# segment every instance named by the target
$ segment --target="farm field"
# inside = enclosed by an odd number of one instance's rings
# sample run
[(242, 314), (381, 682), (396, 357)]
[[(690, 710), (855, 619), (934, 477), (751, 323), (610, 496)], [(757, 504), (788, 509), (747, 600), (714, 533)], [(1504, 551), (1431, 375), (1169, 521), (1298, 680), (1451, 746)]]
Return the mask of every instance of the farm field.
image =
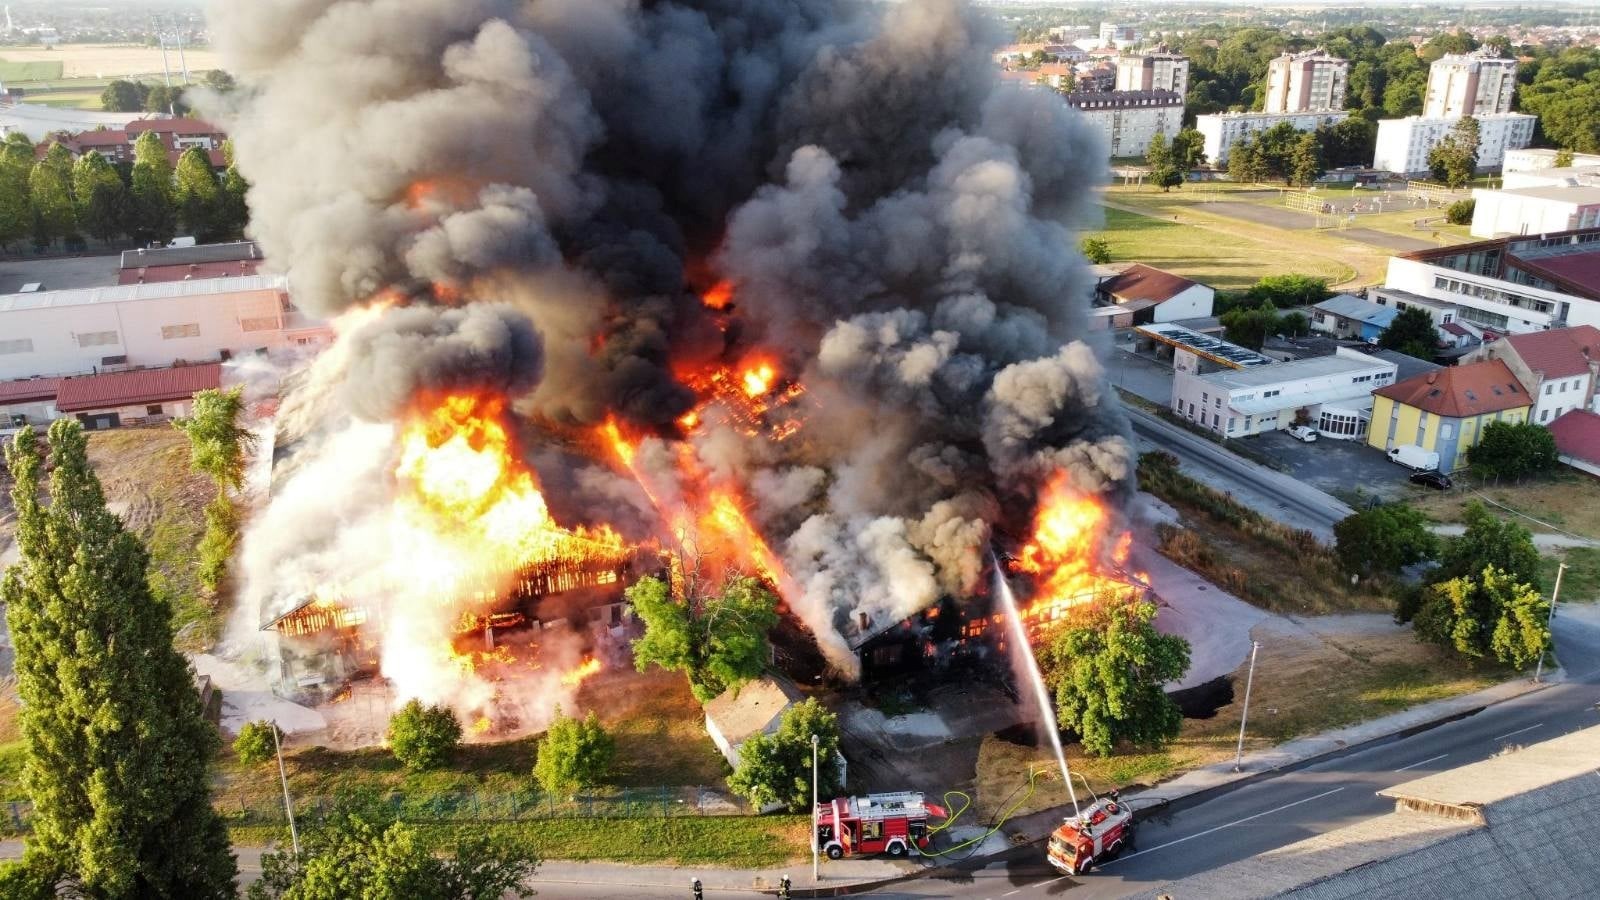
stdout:
[[(63, 44), (53, 49), (38, 47), (6, 47), (0, 53), (4, 60), (0, 67), (0, 75), (11, 67), (26, 66), (39, 74), (5, 76), (7, 80), (48, 80), (80, 78), (113, 78), (144, 74), (157, 74), (163, 71), (161, 48), (121, 44)], [(184, 56), (191, 75), (219, 67), (219, 54), (209, 49), (185, 47)], [(180, 71), (179, 57), (175, 50), (169, 50), (168, 59), (174, 74)], [(46, 70), (53, 67), (59, 71), (52, 72)]]

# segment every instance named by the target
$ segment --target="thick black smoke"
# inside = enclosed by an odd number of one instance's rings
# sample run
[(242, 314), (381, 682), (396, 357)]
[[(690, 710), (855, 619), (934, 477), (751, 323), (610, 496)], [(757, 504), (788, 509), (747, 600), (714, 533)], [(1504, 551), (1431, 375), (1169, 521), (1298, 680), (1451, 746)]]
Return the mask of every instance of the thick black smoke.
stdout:
[[(774, 352), (806, 385), (804, 438), (781, 444), (713, 427), (693, 440), (700, 463), (759, 502), (755, 514), (793, 570), (795, 605), (843, 671), (852, 669), (846, 634), (905, 616), (941, 594), (976, 590), (992, 525), (1026, 523), (1037, 484), (1060, 468), (1084, 491), (1119, 496), (1133, 478), (1125, 422), (1083, 337), (1091, 281), (1073, 232), (1090, 222), (1107, 155), (1103, 143), (1052, 93), (999, 86), (989, 56), (1001, 37), (986, 17), (957, 0), (872, 4), (850, 0), (263, 0), (219, 3), (212, 20), (229, 66), (243, 82), (228, 113), (241, 167), (252, 182), (252, 228), (272, 262), (287, 269), (298, 303), (327, 315), (387, 294), (512, 304), (543, 334), (543, 353), (506, 316), (390, 310), (350, 352), (349, 371), (383, 386), (356, 402), (370, 416), (403, 401), (404, 393), (481, 369), (506, 390), (533, 389), (524, 406), (556, 421), (590, 425), (611, 414), (672, 439), (670, 426), (696, 399), (672, 374), (675, 363), (733, 358), (752, 345)], [(738, 327), (721, 329), (696, 294), (719, 276), (736, 285)], [(670, 482), (675, 454), (648, 445), (639, 462)], [(515, 378), (524, 361), (544, 377)]]

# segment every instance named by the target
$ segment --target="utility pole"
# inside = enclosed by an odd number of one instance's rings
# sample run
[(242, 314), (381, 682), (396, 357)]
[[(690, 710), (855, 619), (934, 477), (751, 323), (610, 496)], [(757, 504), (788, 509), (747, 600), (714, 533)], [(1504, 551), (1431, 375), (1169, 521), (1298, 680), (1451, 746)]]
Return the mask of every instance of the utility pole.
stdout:
[(286, 776), (286, 771), (278, 734), (279, 730), (275, 720), (270, 723), (272, 729), (284, 800), (286, 814), (291, 835), (293, 854), (298, 860), (299, 849), (297, 829), (292, 809), (292, 804)]
[[(1564, 572), (1567, 567), (1567, 563), (1559, 563), (1557, 576), (1554, 586), (1550, 606), (1547, 617), (1547, 632), (1552, 624)], [(1542, 675), (1542, 667), (1545, 651), (1541, 649), (1533, 679), (1534, 683), (1539, 683)], [(1550, 642), (1553, 648), (1553, 633)]]
[(1252, 640), (1252, 648), (1247, 679), (1247, 685), (1236, 752), (1235, 772), (1240, 772), (1242, 764), (1242, 748), (1247, 720), (1251, 693), (1253, 685), (1253, 674), (1260, 643)]
[(818, 767), (819, 747), (819, 736), (814, 733), (811, 737), (811, 743), (813, 751), (813, 794), (811, 840), (811, 845), (813, 853), (813, 884), (818, 883), (820, 878), (820, 850), (818, 838), (819, 771)]

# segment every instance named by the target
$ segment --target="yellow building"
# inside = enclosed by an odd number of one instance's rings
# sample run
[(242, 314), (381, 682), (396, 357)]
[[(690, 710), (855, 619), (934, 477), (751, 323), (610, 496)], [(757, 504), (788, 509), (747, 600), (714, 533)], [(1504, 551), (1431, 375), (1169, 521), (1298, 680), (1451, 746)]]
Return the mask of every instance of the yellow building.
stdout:
[(1484, 426), (1493, 421), (1527, 422), (1534, 399), (1501, 360), (1488, 360), (1429, 372), (1376, 390), (1367, 443), (1383, 451), (1404, 445), (1414, 445), (1439, 454), (1439, 469), (1445, 473), (1466, 465), (1466, 451), (1479, 441)]

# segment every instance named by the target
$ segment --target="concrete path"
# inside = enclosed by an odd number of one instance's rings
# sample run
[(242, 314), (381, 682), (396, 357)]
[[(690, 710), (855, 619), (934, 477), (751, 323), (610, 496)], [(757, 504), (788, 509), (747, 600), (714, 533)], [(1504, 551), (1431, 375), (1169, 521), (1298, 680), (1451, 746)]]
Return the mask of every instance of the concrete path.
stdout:
[(1163, 604), (1155, 623), (1160, 631), (1185, 637), (1191, 645), (1191, 665), (1184, 678), (1168, 689), (1186, 689), (1232, 673), (1243, 663), (1250, 653), (1252, 629), (1270, 614), (1233, 596), (1166, 558), (1142, 541), (1136, 541), (1130, 551), (1129, 568), (1148, 575), (1152, 587)]
[[(1566, 549), (1577, 547), (1600, 547), (1600, 541), (1569, 534), (1553, 534), (1534, 531), (1532, 538), (1535, 547), (1541, 550)], [(1439, 535), (1453, 537), (1465, 533), (1465, 526), (1460, 524), (1440, 524), (1431, 526), (1430, 530)]]

